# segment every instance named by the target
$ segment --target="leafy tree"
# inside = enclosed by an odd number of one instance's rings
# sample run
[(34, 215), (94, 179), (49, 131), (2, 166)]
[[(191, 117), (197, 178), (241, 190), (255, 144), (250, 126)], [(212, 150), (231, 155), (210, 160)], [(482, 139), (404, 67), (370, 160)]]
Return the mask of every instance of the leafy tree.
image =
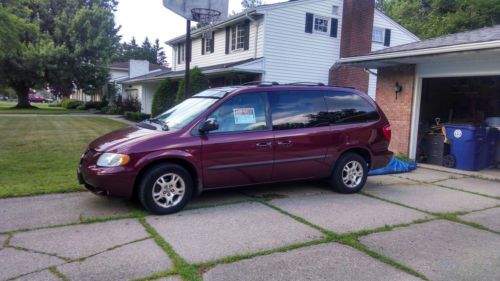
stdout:
[[(198, 67), (194, 67), (194, 68), (190, 70), (190, 88), (191, 94), (195, 94), (203, 91), (209, 88), (209, 82), (208, 78), (204, 75)], [(177, 95), (177, 101), (180, 101), (184, 99), (184, 98), (185, 81), (183, 77), (180, 81), (178, 88)]]
[(150, 42), (148, 37), (146, 37), (142, 44), (139, 47), (134, 36), (129, 43), (125, 42), (121, 43), (114, 58), (115, 61), (127, 61), (131, 59), (146, 60), (153, 64), (167, 65), (166, 56), (162, 46), (160, 46), (159, 39), (156, 39), (154, 43)]
[(423, 39), (454, 33), (466, 31), (488, 26), (496, 25), (500, 23), (500, 1), (496, 0), (397, 0), (379, 0), (378, 6), (389, 16), (418, 36)]
[(156, 116), (162, 113), (174, 105), (176, 100), (176, 95), (178, 88), (178, 83), (168, 78), (162, 80), (159, 85), (155, 92), (152, 103), (152, 116)]
[(115, 26), (113, 13), (117, 3), (115, 0), (28, 0), (8, 1), (2, 0), (2, 11), (7, 12), (10, 18), (18, 18), (21, 23), (27, 25), (23, 30), (19, 39), (17, 48), (8, 47), (8, 56), (0, 56), (0, 76), (5, 85), (14, 89), (18, 97), (18, 108), (31, 108), (28, 98), (30, 88), (39, 87), (49, 87), (57, 94), (66, 95), (76, 86), (88, 93), (94, 93), (100, 90), (107, 83), (109, 75), (107, 67), (119, 40)]
[(254, 8), (263, 4), (263, 1), (261, 0), (242, 0), (241, 3), (243, 9), (249, 9)]

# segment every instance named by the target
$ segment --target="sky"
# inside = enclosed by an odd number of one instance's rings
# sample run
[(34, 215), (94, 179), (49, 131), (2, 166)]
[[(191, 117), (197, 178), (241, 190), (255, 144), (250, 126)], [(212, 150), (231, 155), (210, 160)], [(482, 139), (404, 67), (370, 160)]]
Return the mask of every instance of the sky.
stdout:
[[(117, 26), (121, 26), (119, 33), (122, 37), (122, 41), (129, 41), (134, 36), (139, 44), (143, 41), (146, 36), (153, 42), (157, 37), (163, 45), (167, 57), (167, 61), (171, 62), (171, 49), (163, 43), (169, 39), (185, 34), (185, 19), (170, 11), (163, 6), (163, 0), (120, 0), (115, 15), (115, 22)], [(234, 11), (238, 12), (241, 11), (241, 0), (229, 0), (229, 12)], [(284, 0), (265, 0), (264, 3), (267, 4), (286, 1)]]

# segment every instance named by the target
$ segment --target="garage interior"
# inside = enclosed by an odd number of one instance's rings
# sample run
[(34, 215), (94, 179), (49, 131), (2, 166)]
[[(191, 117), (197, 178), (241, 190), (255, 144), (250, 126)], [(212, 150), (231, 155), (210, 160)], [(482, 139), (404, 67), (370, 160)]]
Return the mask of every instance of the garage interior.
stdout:
[[(471, 77), (423, 78), (422, 84), (417, 147), (417, 162), (454, 168), (461, 161), (462, 153), (456, 153), (463, 148), (451, 147), (458, 144), (466, 138), (459, 139), (462, 135), (462, 128), (473, 131), (474, 137), (464, 146), (473, 144), (473, 158), (477, 158), (471, 170), (494, 169), (500, 169), (500, 128), (500, 76), (479, 76)], [(448, 126), (458, 126), (459, 130), (451, 131), (453, 127), (444, 128)], [(452, 139), (456, 140), (455, 145)]]

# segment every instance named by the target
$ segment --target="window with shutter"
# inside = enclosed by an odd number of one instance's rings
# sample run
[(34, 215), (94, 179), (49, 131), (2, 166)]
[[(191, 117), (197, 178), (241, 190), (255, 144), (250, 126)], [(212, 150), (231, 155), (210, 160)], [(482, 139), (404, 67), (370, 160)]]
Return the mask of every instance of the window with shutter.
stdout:
[(246, 45), (247, 37), (247, 25), (244, 23), (243, 23), (232, 26), (230, 30), (230, 50), (233, 51), (237, 51), (245, 49)]
[(324, 17), (315, 16), (314, 21), (314, 32), (327, 33), (328, 31), (328, 25), (329, 19)]
[(201, 41), (201, 47), (202, 55), (214, 53), (214, 33), (212, 33), (212, 38), (202, 38)]
[(376, 43), (380, 43), (380, 44), (384, 43), (384, 38), (385, 32), (383, 28), (375, 27), (373, 28), (372, 37), (372, 42)]
[(179, 43), (177, 49), (178, 60), (178, 64), (181, 64), (185, 62), (185, 44), (183, 43)]

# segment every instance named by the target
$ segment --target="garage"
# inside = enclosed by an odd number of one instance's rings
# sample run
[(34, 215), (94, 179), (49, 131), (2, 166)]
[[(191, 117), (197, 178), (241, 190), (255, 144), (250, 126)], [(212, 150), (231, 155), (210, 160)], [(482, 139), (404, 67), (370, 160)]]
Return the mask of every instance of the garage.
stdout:
[[(460, 77), (426, 78), (422, 79), (422, 83), (418, 130), (416, 157), (417, 162), (450, 167), (458, 167), (467, 170), (478, 170), (496, 167), (500, 159), (500, 141), (497, 141), (498, 131), (500, 127), (500, 76), (474, 76), (472, 77)], [(467, 151), (466, 142), (473, 142), (470, 146), (473, 151)], [(467, 132), (471, 138), (465, 140), (466, 135), (463, 131)], [(456, 149), (452, 152), (452, 145), (459, 145)]]
[(449, 35), (381, 50), (357, 57), (342, 58), (339, 63), (345, 66), (369, 69), (377, 69), (377, 82), (376, 101), (386, 114), (391, 123), (392, 131), (391, 150), (398, 154), (406, 156), (422, 164), (448, 167), (468, 171), (490, 170), (500, 175), (500, 105), (500, 25), (466, 32)]

